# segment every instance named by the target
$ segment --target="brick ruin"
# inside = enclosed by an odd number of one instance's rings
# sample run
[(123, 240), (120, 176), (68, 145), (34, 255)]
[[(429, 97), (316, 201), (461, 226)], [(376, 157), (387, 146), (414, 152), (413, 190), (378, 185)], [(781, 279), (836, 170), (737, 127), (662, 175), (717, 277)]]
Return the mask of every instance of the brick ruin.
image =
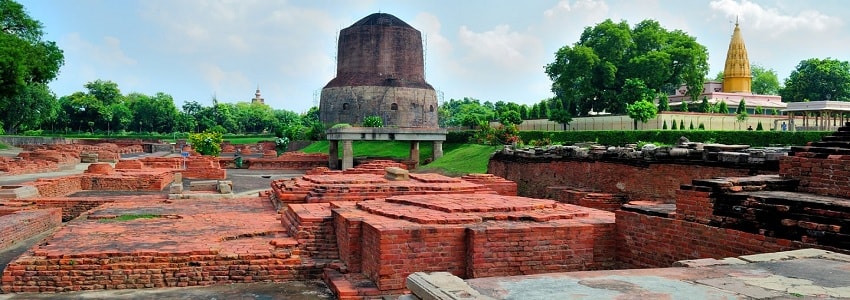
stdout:
[[(146, 158), (118, 162), (114, 168), (95, 163), (86, 174), (29, 182), (41, 193), (38, 197), (0, 202), (0, 233), (31, 219), (34, 235), (42, 228), (59, 228), (47, 241), (27, 251), (4, 270), (0, 286), (3, 292), (57, 292), (91, 289), (147, 288), (323, 278), (339, 299), (370, 299), (381, 295), (405, 293), (404, 278), (414, 272), (444, 271), (466, 278), (625, 268), (668, 267), (678, 260), (729, 257), (804, 248), (817, 248), (850, 253), (850, 203), (847, 198), (848, 173), (850, 124), (821, 142), (791, 148), (787, 155), (750, 149), (686, 144), (670, 149), (653, 149), (654, 160), (642, 156), (645, 151), (596, 148), (585, 153), (579, 149), (540, 149), (533, 152), (514, 150), (498, 153), (491, 158), (488, 174), (472, 174), (459, 178), (409, 172), (405, 163), (377, 160), (343, 171), (315, 168), (298, 178), (272, 181), (270, 189), (248, 198), (208, 200), (171, 200), (156, 195), (62, 198), (69, 192), (114, 185), (140, 190), (169, 180), (168, 175), (183, 167), (183, 158)], [(189, 157), (198, 177), (221, 177), (221, 159)], [(149, 216), (142, 220), (112, 221), (129, 214)]]

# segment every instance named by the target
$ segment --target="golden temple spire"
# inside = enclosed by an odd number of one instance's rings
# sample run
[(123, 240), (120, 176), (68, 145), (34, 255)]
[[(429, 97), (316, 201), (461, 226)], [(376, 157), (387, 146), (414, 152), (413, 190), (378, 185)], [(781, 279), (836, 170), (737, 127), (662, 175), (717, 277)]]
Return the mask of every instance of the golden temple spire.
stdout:
[(727, 58), (725, 64), (723, 84), (723, 92), (736, 93), (751, 93), (751, 85), (752, 79), (749, 61), (747, 52), (743, 38), (741, 34), (737, 18), (735, 26), (729, 46), (727, 54)]

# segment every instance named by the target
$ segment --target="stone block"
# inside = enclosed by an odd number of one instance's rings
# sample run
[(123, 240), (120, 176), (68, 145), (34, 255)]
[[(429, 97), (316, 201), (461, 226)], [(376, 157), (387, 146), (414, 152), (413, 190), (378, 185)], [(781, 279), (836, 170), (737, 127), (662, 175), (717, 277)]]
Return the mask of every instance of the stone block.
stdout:
[(181, 172), (175, 172), (173, 176), (173, 182), (176, 183), (180, 183), (182, 186), (183, 177)]
[(405, 181), (410, 179), (409, 176), (409, 171), (398, 167), (388, 167), (384, 170), (386, 170), (385, 178), (389, 180), (400, 181)]
[(169, 185), (169, 193), (172, 194), (179, 194), (183, 192), (183, 187), (182, 183), (175, 182)]
[(22, 186), (11, 185), (9, 186), (0, 186), (0, 199), (23, 199), (35, 197), (39, 196), (39, 191), (34, 186), (30, 186), (26, 185)]
[(201, 180), (199, 181), (194, 181), (190, 182), (188, 187), (190, 191), (214, 191), (212, 192), (218, 191), (218, 185), (219, 181), (217, 180)]
[(476, 290), (472, 288), (464, 281), (460, 278), (448, 272), (434, 272), (429, 274), (421, 272), (417, 272), (408, 276), (406, 280), (406, 287), (421, 300), (451, 300), (472, 299), (487, 300), (492, 298), (482, 295)]
[(232, 193), (232, 181), (218, 181), (217, 189), (219, 193), (225, 194)]

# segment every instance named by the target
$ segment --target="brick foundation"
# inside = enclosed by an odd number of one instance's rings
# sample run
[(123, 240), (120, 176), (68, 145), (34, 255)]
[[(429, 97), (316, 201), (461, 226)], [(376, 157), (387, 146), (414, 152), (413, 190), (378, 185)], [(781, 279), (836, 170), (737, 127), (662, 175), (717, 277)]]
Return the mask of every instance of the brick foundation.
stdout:
[(39, 234), (45, 231), (54, 229), (61, 225), (61, 209), (42, 209), (20, 210), (10, 214), (4, 215), (0, 215), (0, 249), (4, 249), (26, 239)]
[(488, 166), (488, 173), (496, 175), (517, 183), (519, 195), (528, 197), (545, 198), (547, 194), (547, 187), (556, 186), (565, 186), (570, 188), (592, 190), (605, 193), (626, 195), (629, 199), (648, 200), (673, 203), (680, 184), (689, 184), (692, 180), (725, 176), (746, 176), (753, 172), (768, 174), (773, 174), (777, 172), (724, 167), (665, 163), (655, 163), (643, 165), (635, 165), (622, 163), (586, 160), (582, 161), (515, 161), (492, 158)]

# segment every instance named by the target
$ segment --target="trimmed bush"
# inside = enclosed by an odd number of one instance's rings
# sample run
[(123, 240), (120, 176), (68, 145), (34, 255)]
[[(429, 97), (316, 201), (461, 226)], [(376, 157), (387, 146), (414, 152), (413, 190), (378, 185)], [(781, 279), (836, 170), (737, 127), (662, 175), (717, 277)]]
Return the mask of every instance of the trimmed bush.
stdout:
[[(583, 142), (595, 142), (606, 145), (620, 146), (641, 141), (653, 141), (668, 144), (675, 144), (682, 135), (694, 142), (703, 142), (710, 141), (723, 144), (746, 144), (756, 147), (762, 147), (776, 144), (791, 145), (804, 145), (809, 142), (821, 140), (823, 136), (831, 135), (831, 132), (823, 131), (798, 131), (794, 132), (784, 131), (710, 131), (701, 130), (684, 133), (676, 131), (650, 130), (632, 131), (520, 131), (519, 135), (521, 139), (526, 141), (550, 139), (553, 144), (571, 144)], [(458, 133), (450, 132), (450, 136)]]

